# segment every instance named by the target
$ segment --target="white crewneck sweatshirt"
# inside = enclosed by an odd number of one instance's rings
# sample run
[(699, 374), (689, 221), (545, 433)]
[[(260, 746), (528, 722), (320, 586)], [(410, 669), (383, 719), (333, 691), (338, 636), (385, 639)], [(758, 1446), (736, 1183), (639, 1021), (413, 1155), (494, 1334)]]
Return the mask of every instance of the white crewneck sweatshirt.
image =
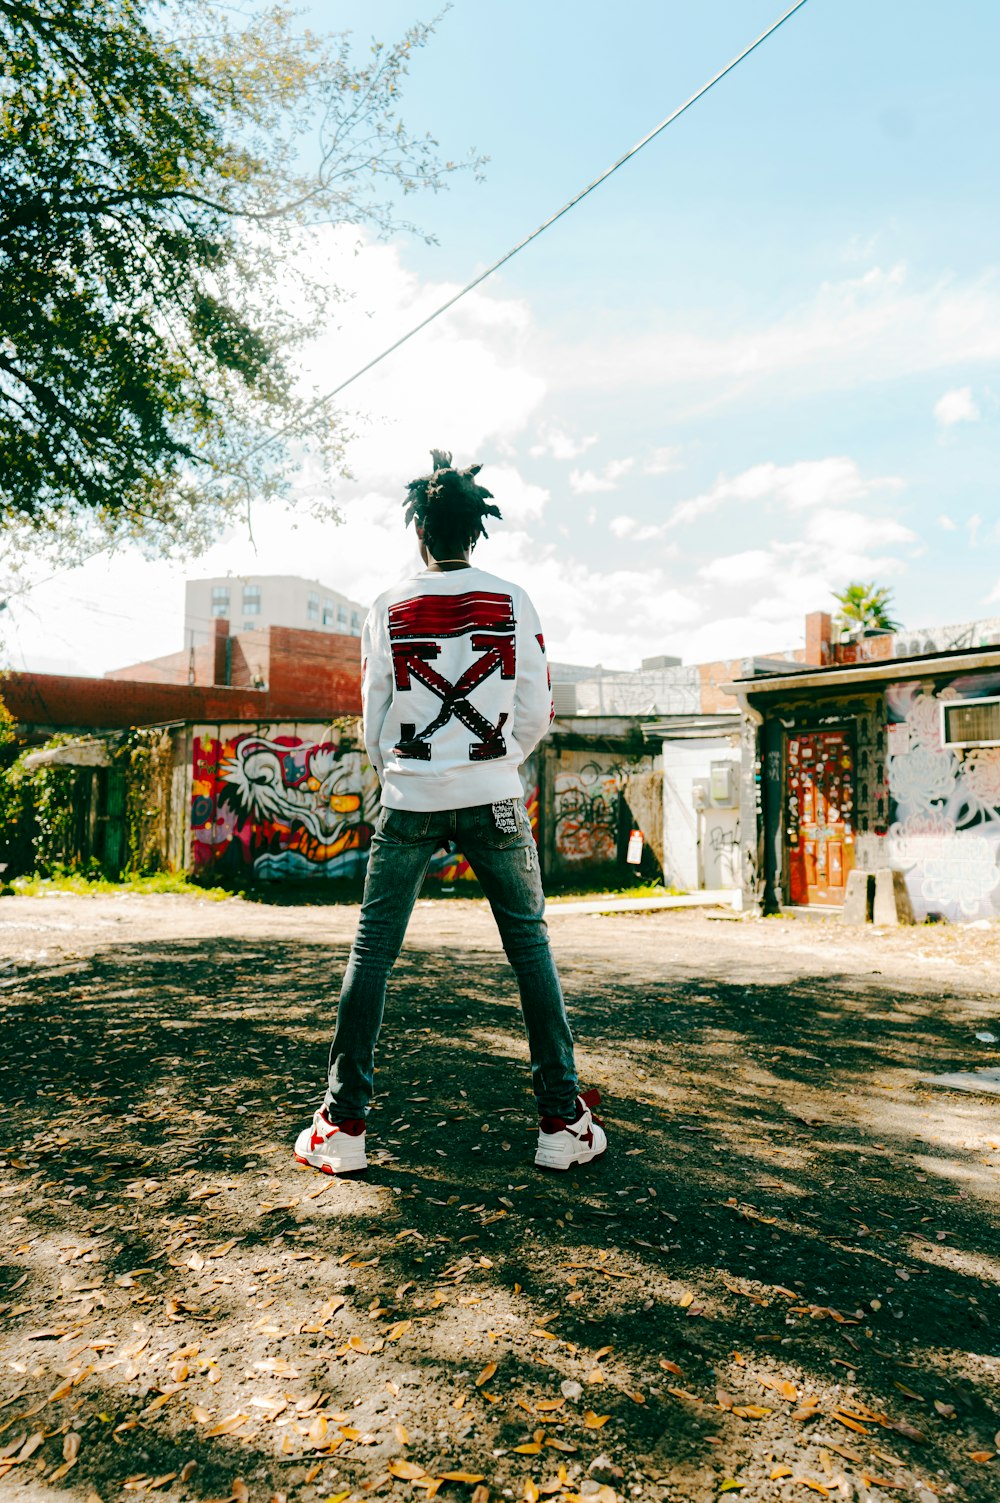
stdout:
[(535, 609), (523, 588), (474, 567), (441, 572), (426, 570), (383, 593), (371, 607), (362, 633), (362, 695), (365, 748), (381, 782), (383, 806), (424, 812), (470, 807), (523, 796), (518, 769), (548, 730), (553, 711), (544, 640)]

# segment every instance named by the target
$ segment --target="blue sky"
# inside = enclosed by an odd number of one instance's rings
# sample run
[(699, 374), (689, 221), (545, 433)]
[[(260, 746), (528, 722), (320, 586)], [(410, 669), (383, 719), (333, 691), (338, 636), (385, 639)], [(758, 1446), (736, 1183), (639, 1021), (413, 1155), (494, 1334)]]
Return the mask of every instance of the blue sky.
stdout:
[[(768, 43), (618, 174), (444, 320), (350, 392), (355, 481), (332, 492), (345, 526), (294, 525), (286, 507), (258, 518), (257, 552), (236, 532), (190, 568), (102, 559), (37, 591), (17, 621), (11, 663), (99, 672), (123, 660), (121, 624), (131, 622), (129, 658), (179, 647), (183, 573), (301, 571), (365, 601), (412, 562), (412, 546), (398, 531), (398, 494), (434, 444), (452, 445), (460, 459), (480, 458), (508, 520), (479, 556), (484, 566), (518, 575), (535, 595), (555, 656), (627, 667), (649, 652), (678, 651), (687, 661), (798, 645), (805, 611), (828, 604), (829, 590), (862, 575), (892, 585), (898, 615), (910, 626), (1000, 615), (1000, 511), (997, 470), (1000, 363), (998, 7), (985, 1), (874, 6), (855, 0), (812, 0)], [(456, 157), (472, 146), (490, 156), (485, 183), (459, 178), (449, 193), (409, 200), (408, 210), (438, 243), (403, 240), (353, 254), (354, 237), (321, 236), (320, 257), (355, 296), (339, 328), (323, 332), (309, 356), (309, 374), (330, 387), (527, 232), (631, 145), (775, 17), (782, 7), (749, 0), (625, 4), (457, 0), (414, 63), (402, 113)], [(389, 39), (422, 13), (401, 0), (307, 6), (311, 23)]]

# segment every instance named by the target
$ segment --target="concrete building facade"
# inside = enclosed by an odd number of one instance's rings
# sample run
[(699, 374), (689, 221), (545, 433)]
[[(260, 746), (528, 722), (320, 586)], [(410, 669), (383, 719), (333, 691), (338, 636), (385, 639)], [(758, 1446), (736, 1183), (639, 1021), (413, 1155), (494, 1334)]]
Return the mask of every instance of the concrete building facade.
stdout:
[(220, 619), (229, 620), (234, 632), (250, 633), (274, 626), (360, 637), (367, 608), (317, 580), (285, 575), (261, 575), (253, 574), (188, 580), (185, 589), (184, 639), (186, 648), (197, 647), (211, 638), (214, 623)]
[(851, 871), (901, 873), (914, 917), (968, 921), (1000, 917), (1000, 646), (977, 647), (904, 659), (893, 656), (735, 684), (742, 705), (741, 854), (745, 904), (761, 912), (803, 907), (836, 911), (843, 906)]

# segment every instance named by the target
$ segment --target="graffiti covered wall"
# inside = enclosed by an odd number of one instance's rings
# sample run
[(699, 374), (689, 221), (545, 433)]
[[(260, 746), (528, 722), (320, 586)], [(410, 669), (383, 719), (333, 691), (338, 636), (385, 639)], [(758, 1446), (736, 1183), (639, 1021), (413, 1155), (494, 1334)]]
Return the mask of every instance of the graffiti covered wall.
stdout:
[[(379, 784), (364, 752), (352, 740), (338, 741), (329, 726), (281, 725), (249, 729), (245, 726), (197, 727), (193, 737), (190, 823), (192, 868), (196, 874), (274, 880), (363, 876), (379, 804)], [(471, 866), (462, 854), (449, 844), (434, 854), (427, 876), (448, 883), (473, 877)], [(524, 768), (529, 791), (525, 801), (537, 841), (539, 806), (535, 758)]]
[(1000, 694), (1000, 675), (972, 675), (950, 681), (947, 685), (910, 681), (893, 684), (887, 689), (890, 814), (888, 847), (891, 864), (904, 872), (917, 919), (934, 913), (954, 921), (1000, 916), (1000, 747), (973, 748), (958, 754), (941, 743), (941, 702)]
[(651, 756), (634, 758), (583, 751), (563, 749), (556, 754), (553, 767), (551, 815), (553, 827), (552, 850), (555, 865), (566, 873), (585, 866), (605, 866), (615, 863), (618, 856), (620, 793), (627, 774), (653, 769), (655, 758)]
[(351, 742), (334, 740), (330, 727), (277, 726), (251, 731), (241, 727), (196, 728), (193, 743), (191, 822), (191, 863), (196, 873), (275, 879), (357, 876), (363, 872), (378, 804), (378, 783), (364, 755)]

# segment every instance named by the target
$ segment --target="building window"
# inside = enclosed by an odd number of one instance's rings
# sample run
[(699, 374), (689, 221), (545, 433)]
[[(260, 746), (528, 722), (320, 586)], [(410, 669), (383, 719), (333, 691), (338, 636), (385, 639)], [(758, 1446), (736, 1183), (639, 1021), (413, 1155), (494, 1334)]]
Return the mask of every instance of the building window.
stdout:
[(332, 626), (334, 623), (334, 607), (330, 602), (326, 602), (323, 609), (322, 622), (323, 626)]
[(339, 625), (346, 626), (348, 622), (348, 611), (345, 605), (339, 605), (337, 609), (337, 620)]
[(259, 615), (261, 611), (261, 586), (245, 585), (243, 589), (243, 615)]
[(359, 635), (361, 631), (362, 622), (360, 613), (357, 611), (352, 611), (350, 621), (352, 634)]
[(307, 600), (307, 618), (311, 621), (318, 621), (320, 618), (320, 603), (319, 596), (314, 593), (309, 593)]
[(214, 618), (228, 617), (230, 612), (230, 592), (228, 587), (222, 586), (213, 586), (211, 593), (211, 613)]

